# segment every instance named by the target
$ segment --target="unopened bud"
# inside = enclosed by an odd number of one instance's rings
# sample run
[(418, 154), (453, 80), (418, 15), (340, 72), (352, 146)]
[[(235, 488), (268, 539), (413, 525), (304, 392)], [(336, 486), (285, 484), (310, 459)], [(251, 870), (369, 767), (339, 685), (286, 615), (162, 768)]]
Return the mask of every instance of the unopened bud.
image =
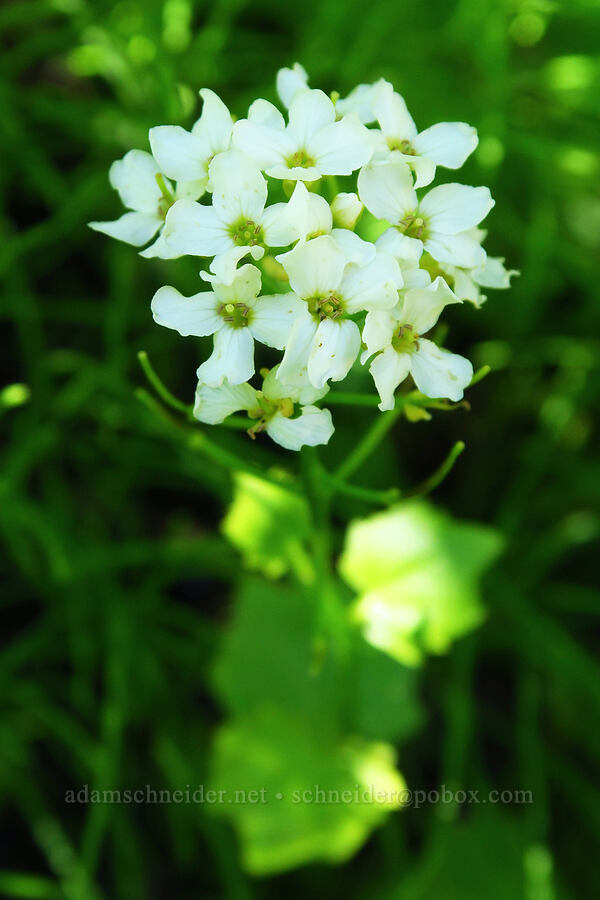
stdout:
[(341, 227), (349, 229), (354, 229), (363, 210), (363, 206), (356, 193), (339, 193), (334, 199), (331, 204), (331, 208), (333, 216), (333, 223), (335, 227)]

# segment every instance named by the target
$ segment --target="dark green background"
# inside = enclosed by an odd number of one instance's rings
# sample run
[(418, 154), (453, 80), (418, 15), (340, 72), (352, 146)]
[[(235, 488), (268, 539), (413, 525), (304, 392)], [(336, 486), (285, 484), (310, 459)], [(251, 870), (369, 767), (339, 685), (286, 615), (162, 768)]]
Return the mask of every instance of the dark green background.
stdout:
[[(587, 898), (597, 893), (600, 793), (594, 770), (600, 756), (600, 670), (594, 659), (600, 492), (597, 452), (600, 211), (599, 175), (600, 9), (598, 2), (532, 0), (248, 2), (29, 0), (0, 7), (0, 124), (2, 385), (23, 381), (32, 389), (29, 403), (1, 415), (0, 526), (4, 547), (0, 576), (7, 641), (1, 655), (0, 783), (3, 827), (0, 894), (7, 897), (136, 898), (189, 897), (366, 896), (449, 900)], [(231, 492), (229, 475), (176, 440), (133, 396), (143, 381), (134, 353), (145, 348), (166, 383), (184, 400), (191, 401), (199, 347), (153, 324), (148, 308), (153, 291), (168, 280), (189, 294), (197, 288), (196, 262), (144, 261), (131, 248), (90, 232), (85, 222), (120, 215), (119, 201), (107, 184), (108, 163), (133, 147), (146, 148), (147, 127), (158, 123), (193, 123), (197, 88), (214, 88), (239, 117), (256, 95), (274, 99), (275, 70), (297, 59), (309, 70), (312, 86), (347, 93), (357, 82), (386, 77), (403, 93), (419, 127), (456, 118), (478, 126), (481, 146), (459, 177), (470, 184), (489, 184), (497, 204), (488, 220), (488, 250), (522, 272), (511, 291), (493, 293), (481, 313), (466, 307), (449, 311), (450, 346), (495, 371), (469, 394), (472, 410), (438, 414), (431, 423), (400, 424), (358, 475), (364, 485), (410, 487), (429, 474), (454, 440), (465, 439), (467, 449), (435, 498), (455, 515), (491, 524), (506, 536), (508, 550), (484, 582), (488, 622), (446, 657), (427, 662), (418, 680), (425, 722), (401, 748), (400, 767), (411, 786), (435, 787), (452, 777), (469, 787), (531, 788), (536, 803), (490, 815), (468, 812), (450, 823), (429, 807), (393, 816), (345, 868), (310, 867), (271, 879), (249, 879), (240, 868), (235, 837), (226, 824), (197, 810), (64, 807), (64, 790), (82, 783), (164, 783), (172, 776), (174, 755), (202, 782), (209, 737), (222, 715), (208, 680), (241, 563), (216, 530)], [(345, 455), (370, 412), (338, 410), (336, 435), (323, 456), (331, 464)], [(241, 445), (248, 456), (295, 467), (297, 460), (263, 440)], [(335, 509), (337, 525), (369, 510), (345, 499)], [(222, 447), (242, 438), (214, 431)]]

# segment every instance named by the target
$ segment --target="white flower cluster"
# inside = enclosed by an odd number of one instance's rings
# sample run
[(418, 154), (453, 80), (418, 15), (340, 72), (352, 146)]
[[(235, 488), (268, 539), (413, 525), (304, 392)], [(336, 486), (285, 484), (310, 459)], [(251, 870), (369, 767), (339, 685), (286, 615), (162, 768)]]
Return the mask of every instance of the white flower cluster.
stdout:
[[(213, 336), (214, 352), (199, 368), (194, 415), (202, 422), (214, 424), (243, 409), (255, 423), (249, 432), (265, 431), (286, 449), (327, 443), (334, 430), (329, 410), (313, 405), (329, 391), (328, 381), (342, 381), (358, 358), (369, 365), (384, 411), (393, 408), (395, 388), (410, 374), (419, 390), (431, 398), (461, 399), (473, 373), (471, 363), (423, 337), (436, 323), (445, 306), (467, 300), (478, 306), (485, 300), (480, 288), (508, 288), (511, 274), (500, 259), (489, 259), (481, 244), (486, 233), (477, 227), (494, 205), (488, 188), (449, 183), (416, 194), (433, 181), (437, 166), (457, 170), (478, 145), (476, 130), (463, 123), (439, 123), (419, 133), (402, 97), (384, 80), (358, 87), (343, 100), (309, 88), (306, 72), (298, 64), (277, 74), (277, 90), (288, 117), (264, 98), (253, 102), (245, 119), (235, 121), (216, 93), (202, 89), (203, 113), (189, 132), (178, 126), (159, 126), (149, 130), (152, 154), (134, 149), (110, 167), (110, 181), (129, 210), (115, 222), (92, 222), (90, 227), (138, 247), (153, 241), (140, 255), (167, 259), (187, 255), (210, 258), (208, 270), (199, 273), (210, 288), (185, 298), (171, 285), (160, 288), (151, 302), (155, 321), (184, 335)], [(265, 375), (260, 391), (248, 383), (255, 373), (254, 340), (284, 352), (280, 363)], [(265, 274), (281, 288), (277, 293), (261, 294)]]

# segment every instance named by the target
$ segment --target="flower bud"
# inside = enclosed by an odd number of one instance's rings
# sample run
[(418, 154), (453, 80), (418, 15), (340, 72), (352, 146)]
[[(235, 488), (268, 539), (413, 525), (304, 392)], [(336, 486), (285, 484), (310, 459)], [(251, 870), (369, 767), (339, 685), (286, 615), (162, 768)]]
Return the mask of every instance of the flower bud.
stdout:
[(333, 223), (335, 227), (341, 227), (349, 229), (354, 229), (363, 210), (363, 206), (356, 193), (339, 193), (334, 199), (331, 205), (333, 217)]

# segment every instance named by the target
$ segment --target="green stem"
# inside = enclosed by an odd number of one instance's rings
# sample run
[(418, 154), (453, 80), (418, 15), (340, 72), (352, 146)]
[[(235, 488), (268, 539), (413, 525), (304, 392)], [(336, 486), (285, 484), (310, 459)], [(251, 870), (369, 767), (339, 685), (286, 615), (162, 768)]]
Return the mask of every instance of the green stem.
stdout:
[(419, 485), (405, 494), (405, 496), (410, 497), (423, 496), (428, 494), (441, 484), (453, 467), (456, 461), (465, 448), (464, 442), (458, 441), (453, 446), (440, 467)]
[(385, 412), (377, 418), (359, 442), (334, 473), (336, 479), (343, 481), (362, 465), (396, 422), (402, 411), (404, 403), (399, 403), (395, 409)]
[(469, 385), (470, 388), (475, 385), (485, 378), (491, 371), (491, 367), (488, 365), (484, 365), (478, 370), (474, 374)]
[(347, 405), (371, 407), (377, 407), (380, 401), (379, 396), (359, 393), (339, 392), (330, 392), (323, 400), (324, 405)]
[[(202, 452), (209, 459), (219, 465), (231, 471), (244, 471), (264, 479), (277, 485), (281, 485), (281, 479), (271, 475), (257, 464), (250, 463), (240, 456), (214, 443), (200, 430), (193, 430), (176, 422), (154, 397), (144, 389), (139, 388), (134, 392), (137, 399), (150, 410), (164, 428), (172, 434), (176, 434), (183, 439), (189, 449)], [(298, 485), (291, 480), (285, 484), (291, 490), (298, 491)]]
[(162, 195), (167, 202), (171, 205), (175, 202), (175, 197), (171, 190), (168, 188), (163, 175), (161, 173), (157, 173), (155, 177), (156, 181), (158, 185)]
[(163, 401), (172, 408), (183, 413), (189, 417), (192, 412), (192, 407), (181, 402), (171, 393), (158, 376), (151, 364), (148, 355), (146, 351), (139, 351), (137, 356), (141, 366), (148, 381), (154, 388)]
[(328, 476), (328, 480), (335, 493), (344, 494), (365, 502), (380, 505), (388, 506), (400, 499), (401, 493), (398, 488), (392, 488), (381, 490), (375, 490), (355, 485), (350, 484), (333, 476)]
[(328, 474), (319, 461), (316, 448), (305, 446), (300, 450), (303, 480), (312, 515), (311, 543), (312, 559), (316, 576), (314, 586), (317, 603), (314, 670), (318, 671), (328, 647), (342, 656), (346, 656), (347, 646), (346, 612), (336, 586), (331, 566), (332, 558), (332, 549), (330, 519), (330, 506), (333, 493)]

